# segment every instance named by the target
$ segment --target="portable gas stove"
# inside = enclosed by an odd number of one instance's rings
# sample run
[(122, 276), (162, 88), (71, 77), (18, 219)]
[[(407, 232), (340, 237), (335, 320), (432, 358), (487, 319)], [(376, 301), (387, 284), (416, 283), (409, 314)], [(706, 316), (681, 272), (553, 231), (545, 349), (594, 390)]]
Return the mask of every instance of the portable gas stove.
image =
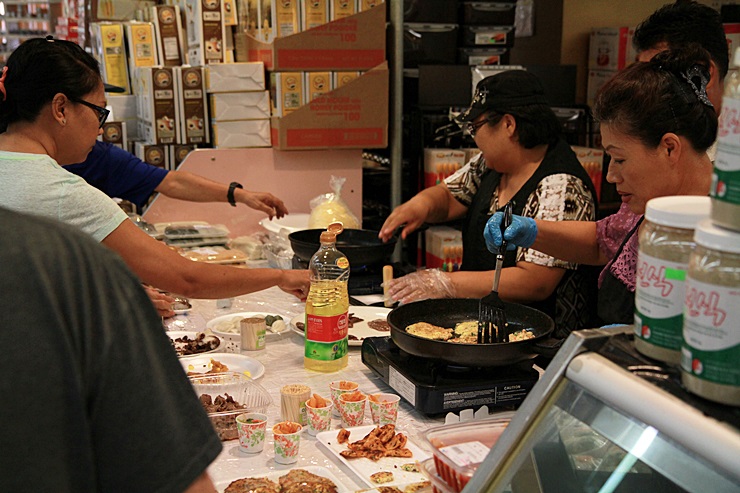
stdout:
[(455, 366), (438, 361), (410, 355), (397, 347), (390, 337), (372, 337), (364, 339), (361, 350), (362, 362), (377, 374), (404, 399), (420, 412), (427, 415), (436, 415), (486, 405), (490, 408), (509, 409), (516, 409), (521, 403), (538, 380), (539, 374), (530, 360), (511, 366), (482, 368)]
[[(348, 284), (348, 295), (353, 296), (379, 294), (383, 293), (382, 283), (383, 281), (382, 269), (384, 264), (376, 264), (378, 265), (352, 266), (350, 273)], [(393, 264), (394, 277), (400, 277), (411, 271), (409, 268), (403, 268), (399, 264)], [(292, 263), (294, 269), (308, 269), (308, 262), (301, 261), (295, 254)]]

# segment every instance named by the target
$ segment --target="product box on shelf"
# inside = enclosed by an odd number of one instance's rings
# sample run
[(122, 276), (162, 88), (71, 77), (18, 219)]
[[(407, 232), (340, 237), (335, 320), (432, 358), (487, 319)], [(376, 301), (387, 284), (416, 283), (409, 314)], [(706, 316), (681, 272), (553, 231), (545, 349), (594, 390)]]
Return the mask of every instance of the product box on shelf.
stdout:
[(237, 10), (238, 12), (237, 4), (237, 0), (223, 0), (224, 26), (234, 26), (238, 25), (237, 18)]
[(170, 144), (177, 143), (179, 139), (180, 109), (177, 103), (179, 98), (175, 81), (175, 75), (172, 67), (157, 66), (159, 67), (145, 67), (137, 69), (136, 76), (137, 114), (139, 121), (139, 132), (145, 142), (155, 144)]
[(152, 7), (152, 17), (155, 28), (157, 53), (161, 65), (170, 67), (182, 65), (186, 59), (183, 36), (180, 19), (180, 8), (176, 5), (158, 5)]
[(463, 248), (461, 231), (447, 226), (431, 226), (424, 233), (425, 246), (423, 250), (420, 245), (417, 259), (424, 259), (426, 268), (439, 268), (448, 272), (459, 270), (462, 262)]
[(300, 32), (301, 10), (301, 0), (282, 0), (273, 3), (271, 10), (272, 18), (272, 25), (276, 38), (290, 36)]
[(275, 117), (271, 119), (272, 143), (273, 147), (280, 150), (383, 148), (387, 147), (388, 135), (388, 71), (387, 62), (383, 63), (343, 86), (319, 97), (289, 114), (283, 117)]
[(205, 144), (210, 142), (207, 102), (204, 81), (204, 67), (174, 67), (174, 74), (176, 86), (177, 101), (180, 117), (180, 134), (179, 143), (186, 144)]
[(505, 65), (509, 63), (509, 48), (487, 48), (483, 47), (477, 48), (466, 47), (468, 48), (458, 48), (458, 62), (463, 64), (472, 65)]
[(141, 142), (134, 142), (134, 154), (143, 161), (151, 165), (165, 169), (169, 169), (169, 152), (167, 145), (157, 144), (149, 144)]
[(133, 74), (138, 67), (151, 67), (159, 64), (154, 23), (148, 22), (142, 22), (133, 21), (124, 23), (124, 27), (128, 51), (128, 57), (130, 73)]
[(212, 144), (214, 148), (271, 147), (270, 128), (270, 122), (267, 118), (262, 120), (220, 121), (212, 121)]
[(185, 159), (189, 153), (195, 149), (195, 145), (185, 144), (175, 144), (169, 146), (169, 161), (170, 169), (176, 170), (179, 166)]
[(98, 138), (104, 142), (112, 144), (125, 150), (129, 149), (128, 148), (127, 123), (123, 121), (107, 121), (103, 126), (102, 131), (103, 129), (102, 135)]
[(211, 93), (237, 92), (250, 91), (263, 91), (267, 89), (265, 78), (265, 65), (261, 62), (236, 62), (238, 63), (220, 64), (209, 64), (206, 68), (206, 92)]
[(466, 155), (465, 151), (457, 149), (435, 148), (424, 148), (424, 187), (430, 187), (440, 183), (466, 164)]
[(269, 119), (271, 115), (270, 98), (268, 91), (253, 91), (251, 92), (219, 93), (210, 94), (210, 116), (212, 121), (228, 121), (261, 119)]
[(620, 70), (633, 63), (636, 59), (636, 53), (632, 45), (632, 38), (634, 34), (634, 28), (628, 27), (613, 27), (609, 28), (596, 28), (591, 30), (589, 45), (589, 57), (588, 66), (589, 70)]
[(309, 102), (324, 94), (325, 94), (333, 90), (332, 81), (332, 73), (327, 71), (317, 72), (311, 71), (304, 73), (304, 101)]
[(603, 149), (598, 149), (579, 146), (571, 146), (579, 161), (581, 163), (588, 173), (596, 190), (597, 198), (596, 196), (597, 201), (600, 201), (603, 166), (605, 157), (605, 153)]
[(349, 17), (357, 13), (357, 6), (355, 1), (349, 0), (329, 0), (330, 8), (330, 18), (332, 21), (341, 19)]
[(336, 89), (356, 79), (361, 75), (361, 71), (337, 71), (332, 73), (332, 88)]
[(271, 43), (262, 42), (246, 33), (236, 33), (235, 38), (236, 60), (240, 62), (251, 61), (264, 61), (266, 69), (276, 71), (309, 70), (367, 70), (378, 65), (384, 61), (386, 56), (386, 30), (385, 5), (380, 5), (369, 10), (319, 26), (308, 31), (281, 38), (277, 38)]
[(111, 110), (111, 114), (108, 118), (114, 121), (120, 121), (127, 123), (127, 137), (129, 141), (141, 140), (138, 130), (137, 117), (137, 97), (133, 95), (107, 94), (107, 105)]
[(274, 72), (270, 73), (270, 91), (272, 110), (272, 116), (283, 117), (297, 110), (306, 103), (304, 87), (304, 72), (296, 71), (298, 72)]
[(224, 63), (228, 61), (225, 53), (226, 35), (225, 29), (223, 4), (221, 0), (204, 1), (200, 0), (185, 0), (186, 10), (187, 51), (188, 64), (195, 66), (216, 63)]
[(729, 53), (732, 54), (735, 52), (736, 48), (740, 46), (740, 23), (724, 23), (723, 26), (727, 42)]
[(461, 29), (463, 46), (486, 46), (509, 47), (513, 46), (515, 37), (515, 28), (512, 26), (486, 26), (462, 25)]
[(123, 25), (120, 23), (103, 22), (91, 24), (91, 35), (94, 52), (99, 54), (101, 70), (103, 78), (107, 83), (124, 88), (126, 94), (131, 94), (131, 87), (129, 79), (128, 66), (124, 38)]
[(305, 31), (327, 23), (330, 21), (330, 13), (329, 0), (314, 0), (310, 1), (302, 2), (301, 17), (301, 31)]
[(587, 105), (592, 106), (598, 91), (617, 71), (615, 70), (589, 70), (587, 84)]

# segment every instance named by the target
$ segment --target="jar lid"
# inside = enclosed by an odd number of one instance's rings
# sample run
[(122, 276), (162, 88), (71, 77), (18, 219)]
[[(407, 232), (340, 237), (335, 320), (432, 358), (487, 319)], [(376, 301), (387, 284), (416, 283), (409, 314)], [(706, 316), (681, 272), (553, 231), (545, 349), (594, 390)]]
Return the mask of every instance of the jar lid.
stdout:
[(708, 196), (666, 196), (652, 199), (647, 202), (646, 206), (645, 219), (654, 224), (671, 227), (687, 229), (694, 229), (699, 222), (710, 216), (711, 201)]
[(696, 243), (702, 246), (713, 250), (717, 250), (730, 253), (736, 253), (740, 254), (740, 234), (724, 228), (717, 226), (709, 219), (703, 219), (697, 226), (695, 230), (694, 239)]

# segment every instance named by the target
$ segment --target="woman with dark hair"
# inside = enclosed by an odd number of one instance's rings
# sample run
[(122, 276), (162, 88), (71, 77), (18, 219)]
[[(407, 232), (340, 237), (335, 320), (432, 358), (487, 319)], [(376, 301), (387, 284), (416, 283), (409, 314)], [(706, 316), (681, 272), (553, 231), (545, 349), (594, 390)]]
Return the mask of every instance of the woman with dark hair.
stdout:
[[(710, 59), (708, 53), (697, 45), (692, 45), (684, 50), (661, 52), (648, 62), (634, 64), (618, 73), (602, 87), (596, 98), (593, 112), (600, 123), (603, 144), (611, 159), (607, 176), (608, 181), (615, 184), (622, 201), (620, 212), (597, 222), (552, 222), (517, 216), (504, 233), (504, 238), (512, 245), (532, 248), (562, 259), (604, 266), (599, 278), (598, 314), (605, 323), (633, 323), (634, 297), (639, 228), (648, 201), (653, 198), (674, 195), (708, 195), (711, 181), (712, 165), (706, 152), (716, 137), (718, 122), (717, 114), (707, 95)], [(494, 250), (503, 242), (500, 227), (502, 216), (497, 213), (489, 221), (484, 232), (489, 249)]]
[(271, 269), (245, 269), (194, 262), (183, 257), (161, 242), (155, 240), (138, 228), (112, 200), (80, 178), (64, 170), (62, 165), (83, 162), (94, 145), (108, 114), (103, 84), (97, 62), (77, 44), (48, 37), (28, 40), (12, 53), (0, 76), (0, 156), (0, 205), (19, 211), (50, 217), (79, 227), (95, 239), (118, 253), (142, 281), (173, 293), (200, 298), (224, 298), (257, 291), (275, 286), (303, 298), (308, 291), (308, 272)]
[[(479, 82), (471, 106), (459, 117), (459, 121), (473, 137), (480, 153), (464, 167), (440, 184), (424, 190), (392, 212), (380, 230), (380, 238), (387, 239), (400, 227), (403, 238), (425, 222), (440, 222), (463, 218), (463, 255), (461, 271), (447, 273), (437, 269), (422, 270), (391, 281), (388, 290), (393, 299), (408, 302), (426, 298), (480, 298), (491, 291), (495, 270), (495, 256), (487, 251), (482, 232), (490, 215), (510, 202), (516, 214), (543, 219), (563, 221), (594, 220), (596, 215), (595, 192), (590, 179), (570, 147), (560, 136), (560, 125), (544, 95), (544, 89), (536, 76), (525, 71), (512, 70), (488, 77)], [(588, 301), (588, 276), (574, 263), (566, 262), (523, 248), (505, 255), (498, 292), (505, 301), (524, 303), (546, 312), (556, 320), (556, 337), (565, 337), (570, 330), (582, 328), (589, 322)]]

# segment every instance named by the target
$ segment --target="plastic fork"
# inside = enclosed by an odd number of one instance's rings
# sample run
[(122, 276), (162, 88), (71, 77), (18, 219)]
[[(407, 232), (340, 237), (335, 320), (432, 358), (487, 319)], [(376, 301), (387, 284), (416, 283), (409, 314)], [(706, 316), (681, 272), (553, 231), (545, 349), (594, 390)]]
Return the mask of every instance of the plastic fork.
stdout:
[(478, 328), (477, 343), (496, 343), (507, 342), (507, 325), (504, 302), (500, 298), (498, 292), (498, 288), (503, 261), (507, 246), (507, 241), (503, 239), (504, 230), (512, 223), (512, 204), (510, 202), (505, 205), (503, 212), (504, 216), (501, 226), (502, 238), (502, 243), (497, 252), (494, 278), (491, 292), (480, 300), (479, 307)]

